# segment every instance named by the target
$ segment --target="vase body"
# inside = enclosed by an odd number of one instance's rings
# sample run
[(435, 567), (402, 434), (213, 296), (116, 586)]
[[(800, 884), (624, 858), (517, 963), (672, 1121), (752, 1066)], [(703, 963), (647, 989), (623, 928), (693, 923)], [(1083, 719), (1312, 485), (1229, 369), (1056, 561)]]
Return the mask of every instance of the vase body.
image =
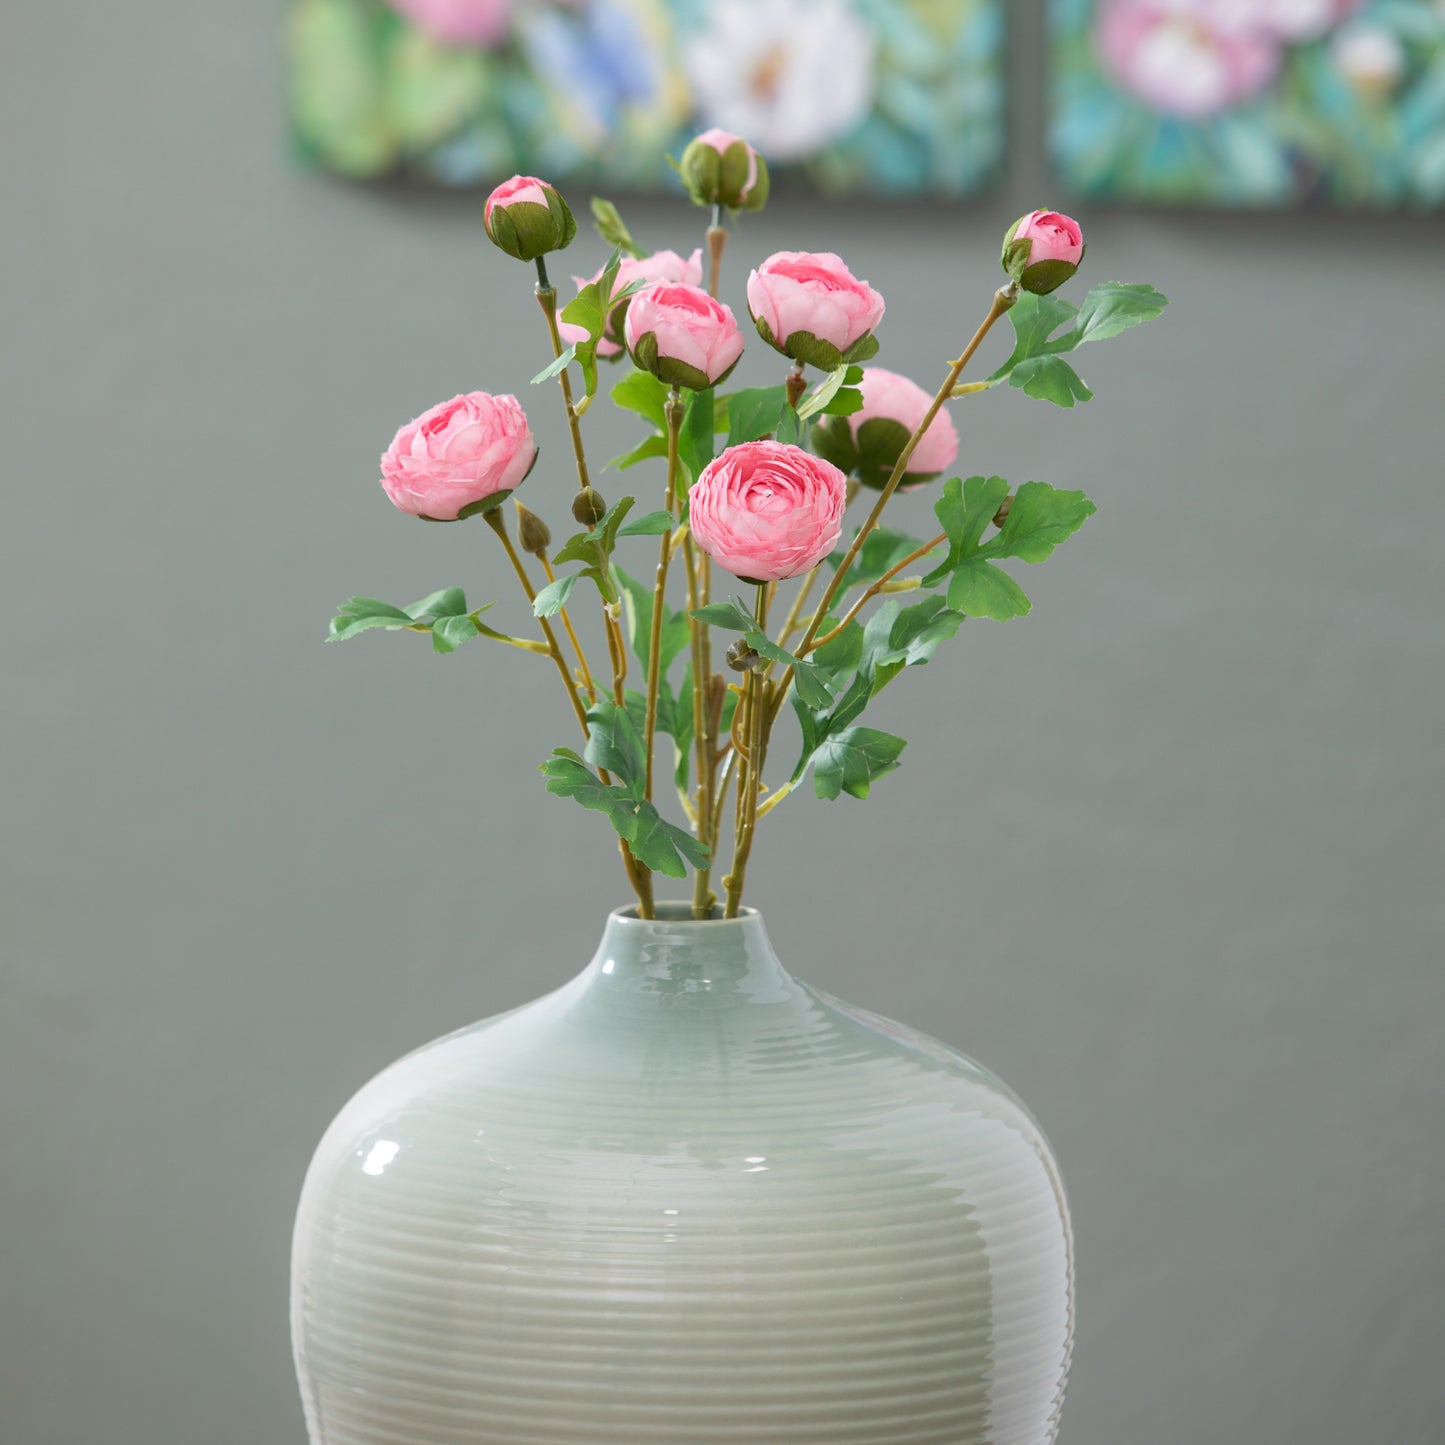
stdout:
[(405, 1057), (362, 1088), (328, 1129), (307, 1173), (294, 1235), (291, 1314), (297, 1367), (312, 1445), (1034, 1445), (1055, 1439), (1072, 1338), (1072, 1239), (1059, 1175), (1038, 1126), (1007, 1088), (959, 1053), (913, 1030), (844, 1005), (791, 977), (772, 953), (760, 917), (693, 923), (682, 909), (652, 922), (614, 912), (594, 961), (572, 982), (532, 1004), (456, 1032)]

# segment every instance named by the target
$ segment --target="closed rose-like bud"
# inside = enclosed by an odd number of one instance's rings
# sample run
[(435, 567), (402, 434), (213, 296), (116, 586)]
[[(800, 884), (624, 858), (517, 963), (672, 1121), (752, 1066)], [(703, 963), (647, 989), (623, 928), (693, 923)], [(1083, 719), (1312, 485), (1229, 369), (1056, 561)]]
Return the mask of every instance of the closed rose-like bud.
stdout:
[(400, 429), (381, 459), (382, 484), (392, 502), (404, 512), (432, 521), (456, 521), (494, 508), (526, 478), (538, 453), (525, 414), (514, 396), (473, 392), (435, 406)]
[(568, 206), (555, 188), (538, 178), (518, 175), (496, 187), (487, 198), (484, 209), (484, 224), (488, 237), (507, 254), (523, 261), (531, 261), (550, 252), (566, 248), (576, 234), (576, 223)]
[(689, 491), (690, 525), (696, 544), (723, 568), (749, 583), (782, 580), (809, 571), (831, 552), (839, 537), (847, 498), (847, 480), (836, 466), (795, 446), (761, 440), (730, 447), (704, 469)]
[(579, 524), (590, 528), (595, 526), (607, 512), (607, 505), (599, 492), (589, 486), (579, 491), (573, 498), (571, 509), (573, 517)]
[(694, 202), (700, 205), (719, 205), (735, 210), (757, 211), (763, 207), (768, 197), (770, 184), (766, 161), (742, 138), (715, 127), (698, 135), (684, 150), (678, 168), (683, 183)]
[(711, 297), (699, 287), (683, 284), (660, 284), (632, 297), (624, 323), (625, 342), (636, 364), (665, 383), (702, 391), (722, 381), (732, 371), (743, 351), (743, 338), (730, 308)]
[(728, 666), (734, 671), (745, 672), (755, 670), (763, 660), (761, 655), (741, 638), (729, 645), (725, 655)]
[[(681, 283), (691, 286), (700, 286), (703, 271), (700, 248), (696, 248), (686, 260), (678, 253), (665, 249), (643, 258), (621, 258), (613, 284), (614, 295), (640, 280), (651, 285), (666, 283)], [(630, 305), (638, 292), (610, 307), (603, 335), (598, 344), (597, 356), (614, 361), (624, 353), (624, 323)], [(585, 328), (564, 323), (559, 326), (564, 341), (575, 342), (585, 339), (589, 334)], [(589, 278), (572, 277), (580, 292), (587, 285), (601, 281), (602, 269)]]
[(751, 314), (762, 339), (788, 357), (830, 371), (845, 363), (864, 360), (876, 353), (878, 345), (872, 334), (885, 312), (884, 298), (865, 281), (856, 280), (837, 254), (779, 252), (770, 257), (748, 276), (747, 297)]
[(1025, 290), (1038, 294), (1046, 294), (1056, 289), (1074, 275), (1086, 252), (1078, 222), (1065, 215), (1049, 211), (1034, 211), (1020, 218), (1006, 233), (1002, 254), (1003, 269)]
[[(864, 405), (848, 416), (825, 416), (812, 432), (817, 452), (868, 487), (883, 488), (910, 437), (935, 399), (910, 379), (880, 367), (865, 368), (859, 387)], [(940, 409), (909, 458), (908, 468), (900, 482), (900, 490), (907, 490), (932, 480), (952, 466), (960, 446), (955, 425), (945, 410)]]
[(550, 529), (542, 519), (519, 502), (515, 502), (518, 515), (518, 539), (522, 550), (530, 554), (539, 555), (549, 547), (551, 542)]

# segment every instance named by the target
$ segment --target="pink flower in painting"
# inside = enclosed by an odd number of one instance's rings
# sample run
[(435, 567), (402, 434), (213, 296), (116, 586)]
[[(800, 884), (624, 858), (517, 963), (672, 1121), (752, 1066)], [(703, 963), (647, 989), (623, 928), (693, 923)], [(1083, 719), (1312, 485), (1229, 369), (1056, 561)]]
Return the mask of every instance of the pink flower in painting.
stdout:
[(697, 545), (724, 569), (747, 581), (762, 582), (786, 579), (809, 571), (831, 552), (840, 535), (847, 490), (846, 477), (836, 466), (795, 446), (761, 440), (728, 448), (704, 469), (689, 493), (690, 526)]
[(624, 323), (624, 340), (637, 365), (666, 383), (696, 390), (705, 390), (727, 377), (744, 351), (742, 336), (731, 310), (694, 285), (662, 283), (632, 297)]
[(1276, 75), (1281, 59), (1279, 39), (1264, 30), (1243, 30), (1217, 20), (1206, 0), (1105, 0), (1096, 33), (1098, 48), (1106, 68), (1122, 86), (1134, 92), (1159, 112), (1194, 119), (1218, 112), (1264, 89)]
[(536, 447), (526, 417), (515, 396), (473, 392), (435, 406), (401, 428), (381, 458), (382, 484), (393, 504), (406, 513), (434, 521), (452, 521), (476, 509), (489, 498), (512, 491), (524, 480), (536, 459)]
[(1283, 41), (1295, 43), (1316, 38), (1328, 31), (1359, 5), (1360, 0), (1203, 0), (1194, 7), (1204, 11), (1208, 21), (1222, 28), (1238, 32), (1255, 32), (1271, 35)]
[(450, 44), (495, 47), (506, 37), (511, 22), (512, 0), (389, 0), (391, 7), (411, 21), (417, 28), (435, 39)]
[[(664, 250), (642, 258), (625, 257), (620, 262), (614, 284), (614, 291), (620, 291), (637, 281), (644, 281), (651, 285), (675, 283), (698, 287), (702, 279), (701, 249), (697, 248), (686, 260), (674, 251)], [(640, 292), (612, 306), (607, 319), (606, 328), (598, 347), (598, 355), (609, 360), (622, 353), (624, 323), (630, 303)], [(567, 341), (584, 340), (587, 334), (584, 328), (564, 323), (560, 327)], [(580, 292), (586, 285), (599, 281), (603, 273), (601, 268), (591, 278), (572, 277)]]
[(750, 310), (762, 339), (788, 356), (832, 371), (845, 360), (863, 359), (878, 350), (870, 335), (885, 314), (884, 298), (866, 282), (856, 279), (836, 253), (778, 252), (766, 259), (749, 277), (746, 290)]

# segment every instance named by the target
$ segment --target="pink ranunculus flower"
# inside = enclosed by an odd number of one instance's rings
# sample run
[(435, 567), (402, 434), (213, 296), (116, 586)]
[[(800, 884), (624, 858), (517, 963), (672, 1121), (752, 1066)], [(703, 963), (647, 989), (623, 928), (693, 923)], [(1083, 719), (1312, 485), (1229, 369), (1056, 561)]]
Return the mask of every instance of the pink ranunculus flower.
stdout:
[(498, 185), (488, 196), (484, 205), (484, 227), (490, 240), (508, 255), (526, 261), (569, 246), (576, 233), (576, 224), (569, 207), (555, 187), (537, 177), (516, 175)]
[(636, 364), (666, 383), (701, 391), (718, 383), (730, 373), (743, 352), (743, 339), (732, 311), (697, 286), (680, 283), (668, 283), (651, 287), (631, 298), (624, 323), (624, 340)]
[(789, 357), (832, 371), (845, 362), (862, 361), (877, 352), (877, 343), (872, 334), (885, 312), (884, 298), (867, 283), (854, 277), (840, 257), (833, 253), (779, 252), (765, 260), (749, 277), (746, 290), (750, 311), (762, 339)]
[(494, 47), (506, 38), (512, 19), (512, 0), (389, 0), (391, 7), (409, 20), (420, 30), (436, 39), (450, 44), (475, 45)]
[(1051, 211), (1036, 210), (1020, 218), (1006, 233), (1002, 255), (1003, 268), (1025, 289), (1036, 294), (1045, 294), (1056, 289), (1074, 275), (1085, 253), (1081, 227), (1071, 217)]
[[(664, 250), (642, 258), (624, 257), (620, 262), (614, 284), (614, 291), (622, 291), (635, 282), (644, 281), (649, 284), (678, 283), (696, 287), (701, 284), (703, 268), (699, 247), (686, 259), (674, 251)], [(598, 347), (598, 355), (607, 360), (622, 355), (624, 322), (633, 297), (624, 298), (610, 309), (604, 333)], [(573, 341), (587, 338), (586, 329), (567, 324), (563, 324), (564, 338)], [(572, 277), (580, 292), (586, 285), (599, 281), (603, 272), (600, 268), (591, 278)]]
[[(909, 378), (880, 367), (865, 368), (859, 387), (864, 405), (857, 411), (846, 416), (825, 416), (813, 431), (818, 453), (866, 485), (879, 489), (885, 485), (909, 438), (933, 403), (934, 397)], [(931, 480), (952, 466), (959, 451), (959, 438), (954, 424), (947, 411), (940, 409), (913, 450), (899, 490), (910, 490)]]
[(723, 568), (746, 581), (763, 582), (790, 578), (809, 571), (831, 552), (839, 537), (847, 498), (846, 477), (835, 465), (798, 447), (771, 441), (759, 441), (730, 447), (704, 469), (689, 491), (690, 525), (696, 544)]
[(1224, 23), (1203, 3), (1180, 4), (1178, 0), (1105, 0), (1097, 25), (1096, 44), (1105, 67), (1119, 83), (1161, 113), (1193, 119), (1211, 115), (1260, 92), (1273, 80), (1281, 62), (1280, 39), (1268, 30)]
[(770, 182), (766, 162), (744, 138), (717, 127), (712, 127), (696, 136), (683, 151), (678, 167), (684, 185), (695, 202), (701, 205), (721, 205), (731, 209), (758, 210), (766, 203)]
[(401, 428), (381, 458), (382, 484), (390, 500), (403, 512), (433, 521), (454, 521), (497, 505), (524, 480), (535, 462), (537, 449), (525, 415), (515, 396), (472, 392), (435, 406)]

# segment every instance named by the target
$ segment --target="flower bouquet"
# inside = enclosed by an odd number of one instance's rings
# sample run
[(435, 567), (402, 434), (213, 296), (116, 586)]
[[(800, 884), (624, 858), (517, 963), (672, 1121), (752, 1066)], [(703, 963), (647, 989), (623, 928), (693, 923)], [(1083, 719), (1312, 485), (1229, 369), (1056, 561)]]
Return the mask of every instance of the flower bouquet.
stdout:
[[(1072, 1236), (1059, 1173), (1036, 1122), (1005, 1086), (944, 1043), (816, 991), (783, 968), (744, 893), (758, 825), (808, 780), (820, 799), (861, 798), (899, 763), (904, 739), (864, 723), (871, 700), (976, 619), (1015, 619), (1030, 609), (1012, 564), (1041, 562), (1095, 510), (1082, 492), (953, 472), (960, 442), (945, 408), (1004, 384), (1064, 406), (1091, 396), (1068, 356), (1159, 313), (1165, 300), (1148, 286), (1103, 283), (1074, 305), (1055, 296), (1085, 257), (1078, 225), (1047, 210), (1021, 217), (1002, 246), (1006, 275), (969, 340), (929, 386), (872, 366), (884, 298), (833, 253), (778, 252), (749, 271), (746, 306), (777, 380), (722, 390), (745, 353), (743, 328), (719, 294), (729, 212), (764, 204), (768, 167), (743, 139), (711, 130), (689, 144), (678, 165), (692, 199), (710, 211), (703, 251), (643, 253), (606, 201), (593, 209), (612, 256), (560, 307), (546, 259), (575, 240), (576, 223), (556, 188), (529, 176), (507, 181), (486, 202), (486, 233), (508, 255), (532, 264), (551, 362), (532, 379), (561, 393), (576, 475), (536, 474), (533, 433), (515, 396), (468, 392), (401, 428), (381, 462), (386, 493), (404, 512), (436, 522), (483, 520), (529, 604), (507, 627), (452, 586), (405, 607), (353, 597), (332, 623), (336, 639), (377, 628), (426, 634), (444, 655), (479, 640), (522, 650), (555, 671), (577, 737), (541, 762), (547, 789), (605, 818), (637, 903), (610, 916), (592, 964), (552, 994), (413, 1051), (365, 1085), (329, 1126), (306, 1175), (293, 1245), (292, 1332), (312, 1445), (725, 1444), (742, 1439), (840, 1445), (989, 1445), (1054, 1439), (1072, 1343)], [(608, 358), (625, 368), (609, 395), (646, 425), (615, 470), (653, 469), (651, 503), (602, 496), (583, 434)], [(929, 536), (883, 524), (900, 493), (934, 495)], [(965, 382), (964, 370), (1005, 315), (1015, 344), (989, 375)], [(692, 871), (688, 901), (658, 899), (656, 881)], [(554, 545), (551, 525), (567, 496), (576, 530)]]
[[(738, 916), (758, 824), (809, 778), (819, 799), (866, 798), (874, 781), (898, 767), (905, 740), (862, 721), (871, 700), (906, 669), (926, 664), (967, 619), (1023, 617), (1031, 604), (1006, 562), (1040, 563), (1096, 510), (1085, 494), (1032, 480), (1016, 488), (999, 476), (945, 477), (960, 451), (947, 403), (1008, 384), (1065, 407), (1092, 396), (1066, 354), (1158, 315), (1166, 300), (1149, 285), (1102, 283), (1075, 306), (1053, 294), (1077, 271), (1086, 250), (1076, 221), (1035, 210), (1008, 230), (1001, 257), (1009, 279), (991, 298), (972, 337), (929, 388), (868, 362), (877, 352), (885, 298), (834, 253), (777, 252), (747, 276), (746, 308), (766, 353), (781, 357), (782, 381), (722, 391), (744, 354), (743, 326), (719, 294), (728, 212), (761, 208), (769, 193), (767, 163), (743, 139), (712, 129), (690, 143), (677, 167), (693, 201), (710, 210), (704, 250), (643, 252), (609, 202), (594, 201), (597, 227), (613, 254), (561, 307), (546, 258), (572, 244), (578, 228), (567, 204), (551, 184), (521, 175), (494, 189), (484, 205), (487, 236), (507, 255), (531, 264), (552, 360), (531, 381), (557, 384), (572, 440), (575, 486), (551, 474), (519, 495), (538, 457), (526, 414), (515, 396), (472, 392), (435, 406), (400, 429), (382, 459), (383, 487), (401, 511), (435, 522), (481, 517), (496, 535), (541, 634), (499, 630), (453, 586), (405, 607), (352, 597), (331, 623), (335, 640), (376, 628), (427, 633), (442, 654), (480, 637), (537, 654), (556, 670), (580, 738), (542, 763), (548, 788), (609, 820), (641, 918), (654, 916), (656, 875), (692, 879), (693, 917)], [(658, 474), (653, 506), (603, 496), (584, 442), (584, 419), (600, 390), (602, 361), (630, 363), (609, 395), (649, 425), (638, 445), (610, 464), (622, 473), (652, 462)], [(883, 522), (896, 497), (933, 486), (937, 526), (925, 539)], [(1014, 349), (985, 379), (965, 382), (962, 375), (996, 321), (1011, 319)], [(551, 522), (566, 485), (577, 530), (554, 547)], [(651, 541), (656, 559), (622, 565), (621, 551)], [(798, 734), (780, 760), (775, 735), (790, 716)], [(861, 500), (867, 515), (846, 529), (847, 511)]]

